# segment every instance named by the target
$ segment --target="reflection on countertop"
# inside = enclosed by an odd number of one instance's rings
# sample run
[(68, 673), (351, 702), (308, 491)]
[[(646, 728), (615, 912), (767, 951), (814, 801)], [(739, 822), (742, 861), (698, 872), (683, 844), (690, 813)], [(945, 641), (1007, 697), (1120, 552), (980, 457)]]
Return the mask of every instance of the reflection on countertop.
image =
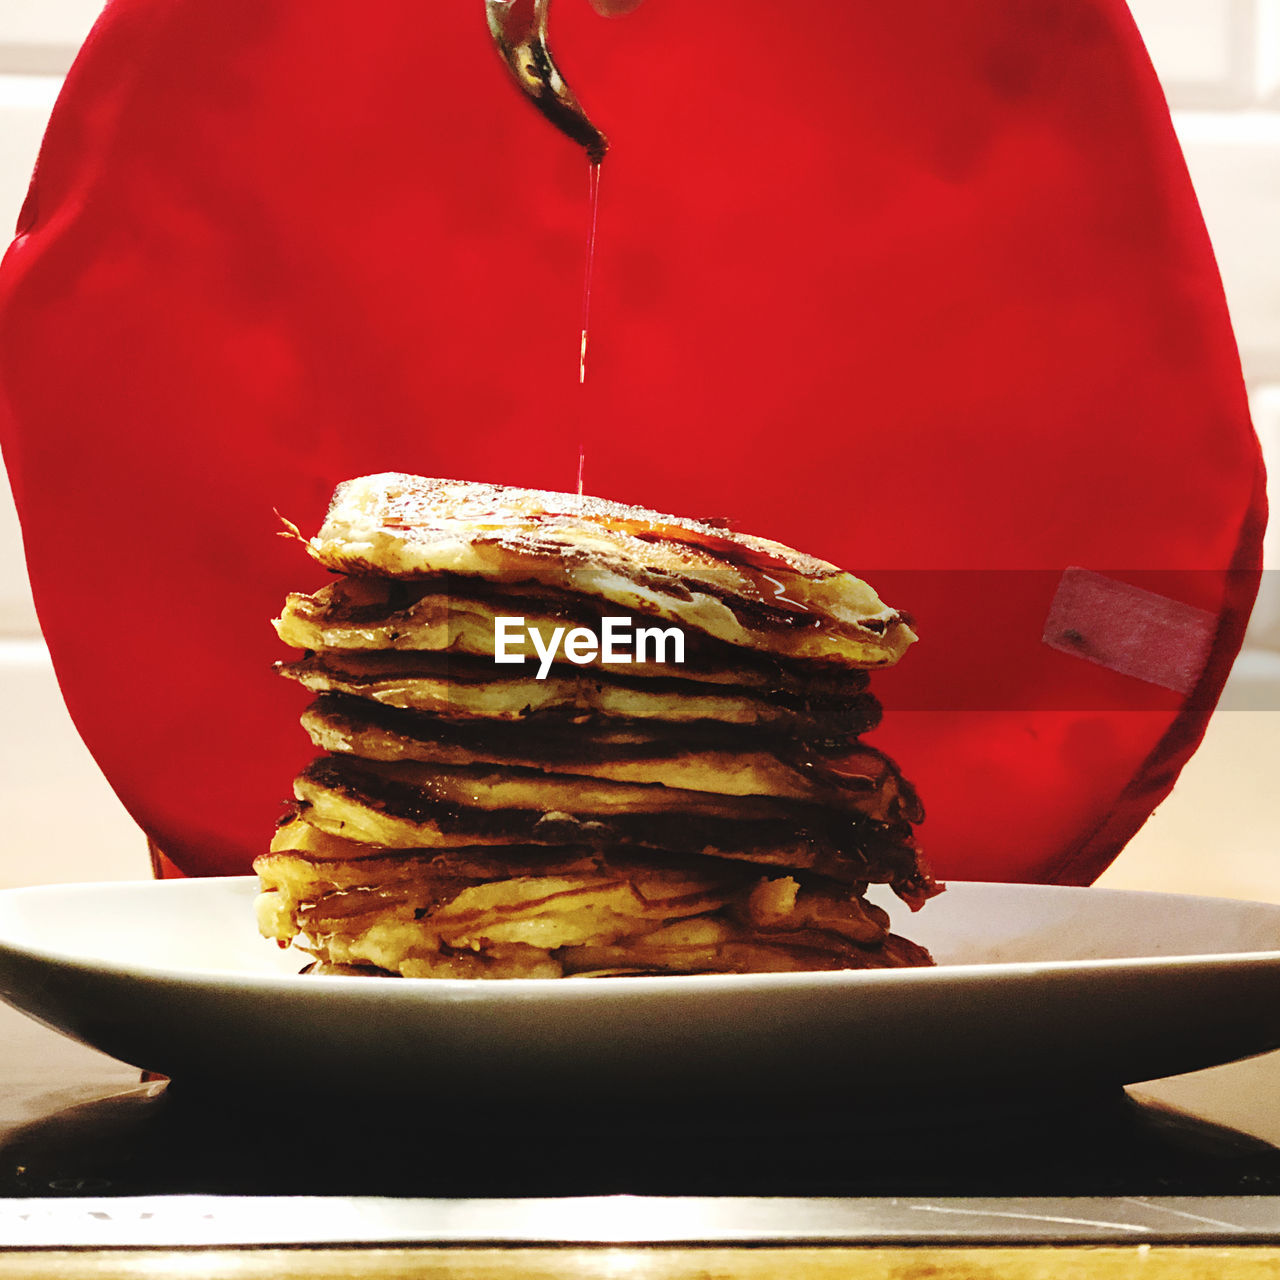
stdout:
[(373, 1081), (356, 1081), (337, 1107), (305, 1095), (248, 1097), (141, 1080), (139, 1074), (0, 1008), (0, 1032), (9, 1047), (0, 1064), (0, 1198), (180, 1194), (471, 1197), (595, 1195), (880, 1196), (1123, 1196), (1280, 1194), (1280, 1118), (1261, 1105), (1280, 1085), (1280, 1054), (1175, 1080), (1079, 1097), (1035, 1095), (968, 1104), (919, 1097), (909, 1106), (859, 1098), (773, 1099), (722, 1114), (686, 1110), (675, 1097), (662, 1114), (626, 1105), (568, 1114), (561, 1108), (525, 1117), (516, 1132), (435, 1098), (390, 1100)]

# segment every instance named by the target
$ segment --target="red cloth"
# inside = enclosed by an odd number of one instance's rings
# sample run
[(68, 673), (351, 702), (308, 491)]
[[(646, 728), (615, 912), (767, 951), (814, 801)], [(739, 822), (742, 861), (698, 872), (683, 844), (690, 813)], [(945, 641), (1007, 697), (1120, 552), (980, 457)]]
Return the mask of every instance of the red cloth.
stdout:
[[(335, 481), (384, 468), (571, 490), (584, 434), (587, 491), (680, 513), (721, 516), (856, 570), (918, 619), (922, 643), (873, 685), (889, 709), (876, 738), (918, 783), (930, 813), (920, 837), (943, 875), (1088, 882), (1141, 823), (1196, 744), (1241, 637), (1260, 562), (1262, 474), (1216, 268), (1156, 80), (1121, 0), (928, 0), (907, 6), (816, 0), (782, 17), (774, 0), (655, 0), (611, 23), (566, 0), (553, 7), (552, 48), (579, 96), (614, 144), (603, 171), (588, 386), (576, 385), (587, 179), (583, 154), (547, 125), (506, 80), (478, 2), (354, 6), (334, 0), (112, 0), (70, 75), (51, 122), (18, 238), (0, 271), (0, 435), (22, 516), (37, 604), (72, 716), (123, 802), (187, 872), (242, 872), (264, 844), (310, 746), (294, 721), (307, 696), (270, 672), (280, 650), (268, 624), (286, 592), (325, 580), (296, 544), (276, 538), (275, 509), (312, 532)], [(1208, 610), (1217, 629), (1203, 672), (1188, 697), (1049, 647), (1041, 638), (1062, 570), (1075, 565)]]

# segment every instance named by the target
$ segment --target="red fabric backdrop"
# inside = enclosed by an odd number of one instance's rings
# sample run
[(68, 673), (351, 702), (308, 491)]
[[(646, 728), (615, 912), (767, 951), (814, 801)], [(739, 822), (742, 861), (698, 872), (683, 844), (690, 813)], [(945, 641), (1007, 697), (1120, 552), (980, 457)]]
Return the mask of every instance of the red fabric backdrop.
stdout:
[[(889, 711), (876, 737), (918, 782), (930, 813), (921, 838), (943, 875), (1085, 882), (1098, 874), (1166, 790), (1196, 742), (1239, 642), (1259, 567), (1263, 480), (1216, 268), (1157, 83), (1121, 0), (925, 0), (908, 6), (821, 0), (785, 12), (772, 0), (649, 0), (630, 18), (607, 22), (568, 0), (553, 5), (552, 46), (580, 97), (614, 144), (603, 171), (589, 384), (576, 385), (586, 212), (586, 161), (515, 93), (490, 43), (480, 2), (351, 4), (334, 0), (112, 0), (76, 64), (54, 113), (16, 241), (0, 272), (0, 438), (19, 504), (38, 607), (72, 716), (108, 777), (144, 828), (190, 873), (242, 872), (264, 844), (309, 745), (295, 722), (306, 696), (270, 672), (279, 649), (268, 623), (286, 593), (324, 580), (297, 545), (276, 537), (275, 508), (311, 532), (336, 481), (383, 468), (572, 489), (584, 434), (587, 491), (682, 513), (721, 516), (854, 569), (918, 619), (922, 642), (875, 685)], [(1076, 564), (1125, 580), (1164, 570), (1161, 592), (1209, 610), (1218, 631), (1202, 677), (1188, 698), (1048, 648), (1040, 636), (1059, 573)]]

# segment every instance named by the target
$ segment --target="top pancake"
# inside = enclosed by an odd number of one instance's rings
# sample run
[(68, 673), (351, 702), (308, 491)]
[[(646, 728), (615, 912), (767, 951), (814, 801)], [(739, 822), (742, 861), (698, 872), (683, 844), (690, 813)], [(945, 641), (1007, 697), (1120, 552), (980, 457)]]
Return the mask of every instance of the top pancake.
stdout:
[(846, 667), (878, 667), (894, 663), (916, 637), (901, 616), (882, 602), (868, 584), (830, 564), (770, 540), (723, 530), (696, 521), (589, 497), (384, 472), (343, 482), (336, 490), (324, 526), (308, 545), (315, 559), (334, 571), (411, 579), (446, 574), (530, 583), (598, 598), (632, 613), (665, 619), (745, 648)]

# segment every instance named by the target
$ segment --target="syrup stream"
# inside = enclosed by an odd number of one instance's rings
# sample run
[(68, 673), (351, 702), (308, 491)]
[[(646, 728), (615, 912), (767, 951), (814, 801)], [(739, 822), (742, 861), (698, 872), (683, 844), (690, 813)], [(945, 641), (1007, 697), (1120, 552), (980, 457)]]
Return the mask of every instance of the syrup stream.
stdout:
[[(598, 216), (601, 164), (593, 161), (589, 166), (589, 216), (582, 304), (579, 361), (579, 385), (585, 387), (589, 328), (590, 305)], [(578, 497), (582, 497), (584, 492), (585, 440), (580, 430), (577, 488)]]

